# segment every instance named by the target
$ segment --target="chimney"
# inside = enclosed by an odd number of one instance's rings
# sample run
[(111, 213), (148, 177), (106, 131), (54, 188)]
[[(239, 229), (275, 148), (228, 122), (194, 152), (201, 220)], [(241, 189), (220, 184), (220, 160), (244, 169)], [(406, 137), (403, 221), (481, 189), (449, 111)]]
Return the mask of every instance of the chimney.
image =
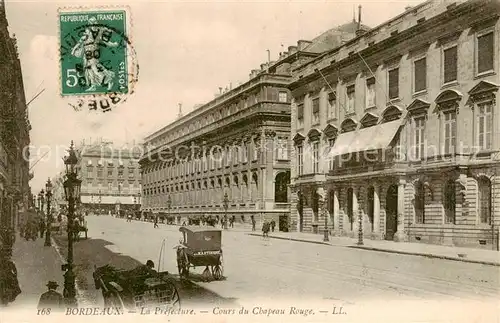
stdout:
[(288, 52), (290, 55), (295, 53), (296, 51), (297, 53), (297, 46), (289, 46), (288, 48)]
[(219, 87), (219, 94), (223, 94), (222, 93), (223, 88), (221, 87)]
[(263, 63), (259, 66), (261, 67), (261, 71), (263, 71), (267, 68), (268, 64), (269, 63)]
[(289, 56), (290, 53), (288, 52), (284, 52), (283, 55), (285, 57)]
[(232, 90), (232, 82), (230, 82), (229, 86), (229, 90)]
[(181, 118), (183, 116), (182, 109), (182, 103), (179, 103), (178, 105), (179, 107), (178, 118)]
[(298, 43), (297, 48), (298, 46), (298, 51), (303, 51), (307, 45), (311, 44), (313, 42), (304, 40), (299, 40)]
[(362, 36), (365, 32), (366, 31), (362, 30), (361, 26), (362, 8), (362, 7), (360, 4), (358, 7), (358, 24), (356, 32), (356, 37)]

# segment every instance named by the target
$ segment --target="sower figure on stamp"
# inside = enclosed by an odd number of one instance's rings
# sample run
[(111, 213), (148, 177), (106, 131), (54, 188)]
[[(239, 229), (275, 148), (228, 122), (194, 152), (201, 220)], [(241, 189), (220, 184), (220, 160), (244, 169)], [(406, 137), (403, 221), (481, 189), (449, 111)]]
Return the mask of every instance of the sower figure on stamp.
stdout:
[(58, 287), (57, 282), (53, 281), (49, 281), (46, 286), (48, 287), (48, 291), (42, 294), (37, 307), (39, 310), (44, 309), (50, 309), (54, 310), (63, 308), (64, 302), (62, 295), (56, 291)]
[(84, 35), (80, 39), (78, 43), (74, 47), (71, 52), (72, 55), (76, 57), (81, 57), (83, 60), (84, 75), (86, 83), (89, 87), (86, 91), (96, 91), (98, 86), (102, 86), (106, 85), (108, 90), (111, 90), (113, 84), (113, 80), (115, 76), (115, 72), (109, 70), (100, 63), (100, 46), (117, 47), (118, 43), (109, 41), (112, 33), (112, 32), (109, 28), (97, 25), (97, 19), (94, 17), (90, 17), (88, 21), (89, 23), (89, 27), (85, 29)]

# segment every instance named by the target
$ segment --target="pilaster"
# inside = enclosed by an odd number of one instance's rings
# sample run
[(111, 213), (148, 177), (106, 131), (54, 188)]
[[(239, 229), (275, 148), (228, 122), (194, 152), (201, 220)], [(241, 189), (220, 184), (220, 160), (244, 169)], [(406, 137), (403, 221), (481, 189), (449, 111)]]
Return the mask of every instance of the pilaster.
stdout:
[(404, 210), (405, 202), (404, 204), (405, 198), (405, 193), (406, 179), (399, 179), (398, 186), (398, 203), (397, 209), (398, 207), (397, 224), (397, 231), (394, 236), (394, 240), (400, 242), (407, 241), (408, 237), (406, 230), (405, 223), (404, 214), (405, 214)]

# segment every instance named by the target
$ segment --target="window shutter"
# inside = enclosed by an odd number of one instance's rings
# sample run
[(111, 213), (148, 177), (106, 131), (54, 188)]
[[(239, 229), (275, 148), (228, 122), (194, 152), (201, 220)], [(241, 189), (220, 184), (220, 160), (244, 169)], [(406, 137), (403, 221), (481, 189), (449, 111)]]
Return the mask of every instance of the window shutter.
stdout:
[(488, 71), (493, 70), (494, 52), (494, 45), (493, 47), (494, 36), (493, 32), (480, 36), (477, 40), (478, 42), (478, 54), (477, 58), (478, 62), (478, 73), (480, 73)]

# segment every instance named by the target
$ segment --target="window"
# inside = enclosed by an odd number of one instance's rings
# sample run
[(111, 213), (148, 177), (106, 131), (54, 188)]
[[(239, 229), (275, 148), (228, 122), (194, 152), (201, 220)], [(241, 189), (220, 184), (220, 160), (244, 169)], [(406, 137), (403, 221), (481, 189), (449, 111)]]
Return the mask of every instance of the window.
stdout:
[(112, 182), (108, 182), (108, 191), (111, 192), (113, 188), (113, 186)]
[(424, 136), (425, 132), (425, 117), (414, 118), (414, 131), (413, 135), (414, 141), (414, 146), (415, 156), (414, 156), (416, 160), (422, 159), (424, 156), (424, 151), (425, 145), (424, 140), (425, 140)]
[(320, 117), (319, 115), (320, 107), (319, 102), (319, 98), (316, 98), (312, 100), (312, 125), (319, 124)]
[[(205, 155), (204, 154), (202, 158), (203, 162), (203, 168), (204, 172), (208, 171), (208, 160), (207, 162), (208, 157)], [(187, 166), (187, 163), (186, 164)]]
[(478, 182), (478, 202), (479, 220), (481, 224), (491, 224), (491, 182), (488, 178), (484, 177), (480, 177), (477, 182)]
[(247, 163), (248, 161), (248, 154), (249, 146), (247, 142), (245, 142), (244, 144), (243, 142), (243, 147), (241, 151), (241, 160), (243, 163)]
[(393, 69), (388, 72), (389, 84), (389, 99), (397, 99), (399, 96), (399, 68), (394, 68), (396, 69)]
[(375, 190), (373, 186), (370, 186), (367, 191), (367, 213), (371, 226), (371, 232), (374, 232), (374, 223), (375, 203)]
[(375, 86), (376, 82), (374, 77), (372, 77), (366, 80), (366, 108), (376, 107), (375, 96), (376, 98)]
[(279, 102), (281, 102), (286, 103), (287, 101), (287, 92), (279, 92)]
[(444, 154), (450, 154), (455, 153), (456, 141), (456, 112), (454, 111), (444, 112), (444, 130), (443, 138), (444, 140)]
[(93, 176), (93, 167), (87, 167), (87, 176), (88, 178), (92, 178)]
[(328, 120), (336, 118), (337, 105), (335, 93), (329, 93), (328, 96)]
[(97, 177), (103, 177), (103, 170), (102, 169), (98, 169), (97, 172)]
[(494, 69), (494, 35), (493, 31), (484, 34), (477, 37), (477, 63), (476, 61), (477, 67), (477, 73), (479, 74), (491, 71)]
[(456, 200), (455, 181), (453, 180), (448, 180), (445, 185), (444, 199), (445, 219), (445, 223), (451, 224), (455, 224), (455, 216)]
[(118, 175), (119, 177), (123, 177), (123, 169), (119, 169), (118, 171)]
[[(335, 160), (333, 155), (332, 157), (329, 153), (328, 157), (329, 163), (329, 170), (333, 170), (334, 168), (334, 162)], [(329, 150), (330, 152), (332, 148), (333, 149), (335, 141), (333, 138), (328, 140), (329, 144)]]
[(446, 84), (457, 80), (457, 46), (455, 46), (444, 50), (444, 63), (443, 67), (444, 71), (444, 83)]
[(230, 147), (226, 147), (226, 156), (225, 160), (226, 160), (225, 166), (230, 166), (231, 162), (231, 151)]
[(107, 173), (108, 177), (111, 177), (113, 174), (113, 170), (112, 169), (108, 169)]
[(303, 104), (299, 104), (297, 107), (297, 126), (298, 128), (302, 128), (304, 125), (304, 106)]
[(278, 138), (275, 143), (276, 147), (275, 148), (275, 159), (278, 160), (288, 160), (287, 140), (282, 138)]
[(493, 121), (492, 114), (492, 101), (484, 103), (478, 105), (477, 122), (477, 144), (480, 150), (488, 150), (492, 148), (492, 125)]
[(351, 85), (346, 88), (347, 95), (346, 113), (353, 113), (355, 110), (355, 85)]
[(232, 150), (232, 160), (234, 165), (238, 164), (239, 160), (239, 147), (237, 145), (233, 145)]
[(299, 176), (303, 174), (303, 146), (297, 146), (297, 171)]
[(422, 182), (420, 182), (420, 181), (416, 183), (415, 188), (415, 200), (414, 204), (415, 210), (415, 217), (416, 223), (421, 224), (425, 223), (425, 188)]
[(415, 60), (414, 63), (414, 92), (417, 93), (426, 90), (426, 76), (427, 78), (426, 71), (426, 58), (420, 58), (422, 59)]
[(312, 159), (313, 167), (313, 173), (315, 174), (319, 172), (319, 142), (315, 141), (317, 142), (313, 142), (312, 146), (313, 154), (312, 156), (313, 160)]

